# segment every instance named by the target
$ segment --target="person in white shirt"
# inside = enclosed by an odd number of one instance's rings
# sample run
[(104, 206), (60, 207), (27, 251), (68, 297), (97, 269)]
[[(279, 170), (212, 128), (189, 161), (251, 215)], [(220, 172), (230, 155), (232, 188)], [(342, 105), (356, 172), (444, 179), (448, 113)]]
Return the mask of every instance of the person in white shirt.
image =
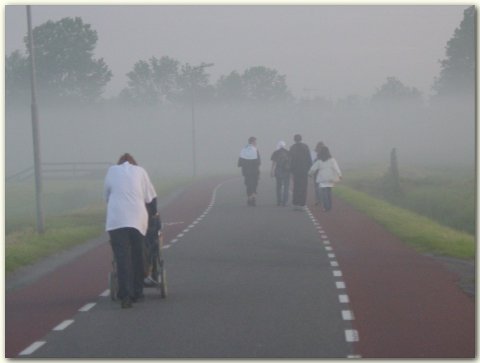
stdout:
[(118, 288), (118, 295), (122, 308), (130, 308), (133, 302), (143, 299), (143, 280), (144, 276), (143, 255), (143, 245), (148, 226), (149, 210), (156, 214), (156, 193), (147, 173), (143, 168), (139, 166), (131, 155), (127, 153), (120, 157), (118, 164), (110, 167), (106, 176), (104, 186), (107, 205), (106, 229), (109, 233), (112, 248), (115, 258), (117, 268)]
[(241, 149), (240, 155), (237, 164), (242, 170), (242, 174), (244, 177), (244, 182), (246, 187), (247, 199), (247, 206), (256, 206), (256, 201), (257, 189), (260, 173), (259, 167), (261, 163), (260, 156), (259, 152), (256, 145), (256, 138), (252, 136), (248, 139), (248, 143), (245, 147)]
[(328, 148), (324, 146), (320, 148), (317, 161), (312, 165), (309, 171), (309, 175), (314, 176), (317, 172), (316, 181), (321, 191), (322, 203), (324, 211), (328, 213), (332, 208), (331, 190), (336, 182), (342, 179), (342, 174), (336, 160), (332, 157)]

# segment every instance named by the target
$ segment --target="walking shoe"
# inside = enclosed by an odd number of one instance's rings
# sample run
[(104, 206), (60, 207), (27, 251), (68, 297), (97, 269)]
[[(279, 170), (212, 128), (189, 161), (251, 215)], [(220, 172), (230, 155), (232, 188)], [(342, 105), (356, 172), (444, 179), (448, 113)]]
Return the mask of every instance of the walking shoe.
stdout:
[(147, 276), (144, 280), (144, 286), (151, 287), (149, 286), (153, 286), (158, 283), (150, 276)]
[(127, 298), (127, 299), (122, 300), (121, 303), (121, 308), (123, 309), (128, 308), (132, 308), (132, 304), (131, 300)]

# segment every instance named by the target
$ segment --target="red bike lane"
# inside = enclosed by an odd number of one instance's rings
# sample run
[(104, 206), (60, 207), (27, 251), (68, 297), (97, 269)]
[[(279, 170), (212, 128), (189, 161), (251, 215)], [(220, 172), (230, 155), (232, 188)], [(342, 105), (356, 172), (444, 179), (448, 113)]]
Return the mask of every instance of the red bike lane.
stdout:
[[(15, 358), (20, 352), (43, 337), (64, 320), (70, 319), (87, 303), (95, 302), (101, 293), (108, 289), (108, 275), (111, 270), (112, 252), (106, 236), (105, 243), (88, 251), (74, 260), (57, 268), (34, 282), (25, 286), (5, 292), (5, 358)], [(162, 220), (165, 224), (165, 243), (169, 241), (203, 212), (209, 203), (214, 189), (226, 177), (217, 177), (197, 181), (183, 190), (176, 198), (160, 210)]]
[(328, 235), (334, 249), (343, 274), (355, 319), (352, 323), (359, 333), (359, 341), (355, 343), (356, 353), (364, 358), (475, 358), (475, 299), (464, 292), (457, 286), (459, 277), (433, 258), (418, 253), (412, 248), (390, 233), (377, 223), (339, 199), (335, 197), (333, 209), (329, 214), (312, 205), (310, 209)]

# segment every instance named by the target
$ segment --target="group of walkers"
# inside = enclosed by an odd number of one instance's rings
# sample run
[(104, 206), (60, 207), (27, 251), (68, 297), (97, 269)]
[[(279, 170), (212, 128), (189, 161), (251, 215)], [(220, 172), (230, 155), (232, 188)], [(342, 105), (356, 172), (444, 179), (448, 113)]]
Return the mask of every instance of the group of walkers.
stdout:
[[(316, 145), (313, 155), (307, 145), (303, 143), (301, 134), (295, 134), (294, 143), (288, 150), (285, 141), (279, 141), (271, 157), (272, 164), (270, 173), (276, 180), (276, 197), (278, 206), (287, 206), (290, 190), (290, 181), (293, 180), (292, 197), (292, 204), (295, 210), (303, 210), (306, 204), (309, 175), (314, 178), (316, 205), (322, 205), (324, 211), (329, 212), (332, 208), (331, 188), (343, 177), (337, 162), (332, 156), (328, 147), (321, 142)], [(238, 165), (242, 170), (246, 187), (248, 206), (256, 206), (257, 189), (260, 173), (260, 167), (261, 161), (255, 137), (250, 137), (246, 146), (241, 150)]]
[[(117, 296), (121, 303), (121, 308), (131, 308), (133, 303), (144, 299), (143, 289), (146, 275), (144, 264), (144, 240), (147, 233), (149, 219), (157, 215), (157, 195), (146, 171), (138, 165), (130, 154), (126, 153), (121, 156), (116, 165), (110, 167), (105, 178), (105, 196), (107, 203), (106, 231), (108, 231), (117, 269), (118, 289)], [(294, 138), (295, 143), (288, 150), (285, 141), (279, 142), (271, 157), (271, 176), (276, 179), (277, 206), (286, 206), (289, 198), (290, 180), (293, 180), (293, 206), (298, 210), (305, 208), (309, 174), (315, 177), (316, 189), (325, 211), (332, 209), (331, 196), (331, 189), (336, 181), (341, 179), (341, 173), (337, 163), (326, 146), (319, 142), (315, 150), (316, 154), (313, 159), (307, 145), (303, 143), (301, 135), (296, 134)], [(248, 206), (255, 206), (261, 161), (255, 137), (250, 137), (246, 146), (241, 150), (238, 165), (242, 170), (245, 181)]]

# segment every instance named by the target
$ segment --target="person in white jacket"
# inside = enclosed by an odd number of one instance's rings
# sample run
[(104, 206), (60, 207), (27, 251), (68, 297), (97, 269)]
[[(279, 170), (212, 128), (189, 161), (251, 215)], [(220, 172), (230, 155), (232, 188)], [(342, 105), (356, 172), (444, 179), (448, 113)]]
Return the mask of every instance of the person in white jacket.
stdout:
[(138, 165), (132, 156), (127, 153), (120, 157), (118, 164), (110, 167), (106, 176), (104, 186), (107, 205), (106, 229), (109, 233), (112, 248), (117, 266), (118, 292), (117, 296), (121, 303), (121, 308), (128, 308), (132, 306), (132, 302), (143, 299), (143, 281), (144, 277), (143, 254), (144, 237), (147, 231), (149, 210), (156, 211), (156, 193), (146, 171)]
[(337, 181), (342, 180), (342, 174), (336, 160), (331, 155), (328, 147), (325, 146), (320, 148), (317, 161), (312, 166), (309, 171), (309, 175), (313, 177), (316, 173), (316, 182), (320, 191), (324, 211), (327, 212), (332, 209), (332, 204), (331, 191)]

